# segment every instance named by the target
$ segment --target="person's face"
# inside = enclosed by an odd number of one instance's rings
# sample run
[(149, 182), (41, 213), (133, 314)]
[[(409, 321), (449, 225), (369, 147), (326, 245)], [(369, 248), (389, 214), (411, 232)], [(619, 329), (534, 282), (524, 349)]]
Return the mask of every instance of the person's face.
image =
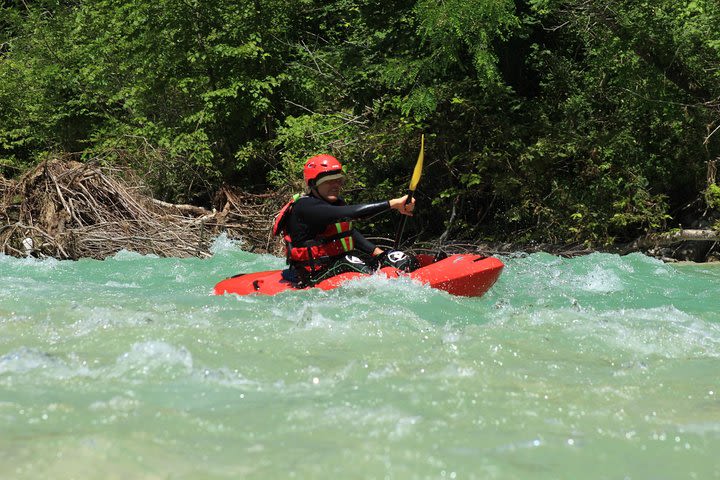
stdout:
[(338, 197), (343, 186), (345, 181), (344, 178), (339, 178), (337, 179), (327, 180), (316, 187), (318, 194), (324, 199), (329, 202), (334, 202), (338, 200)]

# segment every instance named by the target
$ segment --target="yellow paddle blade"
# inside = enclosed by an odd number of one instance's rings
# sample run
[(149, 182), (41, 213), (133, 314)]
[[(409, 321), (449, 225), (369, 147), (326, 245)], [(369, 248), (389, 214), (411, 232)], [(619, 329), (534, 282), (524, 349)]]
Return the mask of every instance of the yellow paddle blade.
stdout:
[(411, 191), (415, 191), (416, 187), (419, 182), (422, 172), (423, 165), (424, 159), (424, 133), (421, 137), (421, 146), (419, 156), (416, 164), (414, 170), (410, 184), (409, 189)]

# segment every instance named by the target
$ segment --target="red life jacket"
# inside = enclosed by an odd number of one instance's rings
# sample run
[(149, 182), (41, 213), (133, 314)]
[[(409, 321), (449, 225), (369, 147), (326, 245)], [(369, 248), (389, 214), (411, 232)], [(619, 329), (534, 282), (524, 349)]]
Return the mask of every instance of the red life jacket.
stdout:
[(283, 235), (286, 245), (286, 253), (288, 262), (302, 267), (309, 272), (321, 270), (331, 258), (340, 256), (354, 249), (354, 241), (352, 237), (352, 221), (339, 222), (328, 225), (326, 229), (311, 240), (306, 241), (301, 245), (294, 244), (292, 238), (285, 232), (285, 223), (292, 209), (293, 203), (300, 198), (301, 194), (296, 194), (282, 208), (277, 215), (273, 227), (273, 234), (277, 236)]

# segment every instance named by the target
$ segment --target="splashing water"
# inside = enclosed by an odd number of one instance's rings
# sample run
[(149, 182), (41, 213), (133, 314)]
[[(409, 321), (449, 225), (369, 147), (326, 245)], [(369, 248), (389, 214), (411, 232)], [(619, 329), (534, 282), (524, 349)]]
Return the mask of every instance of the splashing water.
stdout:
[(503, 258), (507, 267), (497, 284), (481, 299), (459, 298), (401, 279), (364, 278), (330, 292), (307, 290), (266, 297), (211, 296), (214, 283), (233, 274), (281, 267), (282, 259), (248, 253), (223, 237), (216, 241), (211, 259), (166, 259), (123, 252), (103, 261), (71, 261), (0, 258), (0, 479), (73, 478), (92, 479), (221, 478), (459, 478), (493, 479), (720, 478), (720, 297), (720, 266), (667, 265), (638, 254), (621, 257), (602, 253), (568, 260), (544, 254)]

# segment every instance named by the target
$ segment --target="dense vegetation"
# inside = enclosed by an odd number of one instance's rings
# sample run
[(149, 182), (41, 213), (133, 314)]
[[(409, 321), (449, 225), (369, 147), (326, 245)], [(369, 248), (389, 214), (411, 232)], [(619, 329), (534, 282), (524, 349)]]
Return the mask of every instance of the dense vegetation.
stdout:
[(420, 132), (426, 132), (426, 168), (418, 196), (423, 205), (414, 228), (429, 236), (441, 234), (454, 211), (452, 238), (603, 243), (628, 239), (649, 230), (671, 227), (720, 203), (720, 190), (714, 183), (714, 160), (720, 156), (720, 6), (716, 0), (397, 0), (14, 0), (0, 6), (0, 175), (14, 176), (52, 154), (72, 152), (79, 158), (129, 166), (143, 174), (161, 200), (206, 203), (224, 181), (252, 191), (298, 184), (300, 165), (310, 154), (330, 150), (347, 164), (353, 180), (352, 201), (397, 195), (405, 186), (418, 152)]

